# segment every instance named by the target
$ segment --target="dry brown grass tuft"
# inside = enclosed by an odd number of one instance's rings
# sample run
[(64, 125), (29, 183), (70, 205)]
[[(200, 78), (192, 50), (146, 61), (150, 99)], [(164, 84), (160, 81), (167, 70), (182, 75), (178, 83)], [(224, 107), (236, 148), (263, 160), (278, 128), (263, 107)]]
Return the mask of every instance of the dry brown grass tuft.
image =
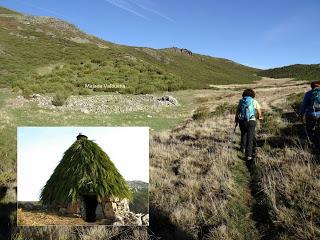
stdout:
[[(180, 229), (191, 238), (197, 239), (200, 234), (203, 239), (210, 239), (210, 236), (223, 236), (227, 239), (235, 235), (231, 232), (236, 230), (231, 228), (229, 222), (230, 218), (236, 218), (231, 215), (229, 207), (232, 199), (239, 196), (238, 191), (235, 187), (234, 179), (231, 168), (235, 163), (236, 159), (235, 150), (231, 149), (230, 134), (230, 130), (232, 130), (232, 116), (227, 118), (215, 117), (200, 122), (196, 121), (188, 122), (177, 130), (156, 135), (151, 139), (150, 148), (150, 171), (151, 175), (150, 188), (150, 200), (153, 208), (155, 208), (163, 214), (167, 216), (171, 224)], [(224, 224), (228, 221), (228, 227)]]
[(60, 227), (49, 226), (45, 227), (22, 227), (18, 228), (16, 234), (11, 239), (18, 240), (23, 240), (27, 239), (38, 240), (48, 239), (53, 240), (104, 240), (108, 239), (129, 240), (145, 240), (150, 239), (146, 227), (115, 227), (97, 226), (75, 227)]
[(297, 145), (296, 147), (286, 147), (282, 149), (275, 149), (273, 153), (262, 151), (259, 152), (259, 165), (262, 170), (262, 186), (273, 207), (274, 215), (274, 221), (284, 230), (281, 235), (283, 239), (295, 237), (297, 239), (318, 239), (320, 236), (320, 226), (319, 222), (320, 216), (320, 169), (319, 164), (315, 162), (316, 157), (306, 150)]

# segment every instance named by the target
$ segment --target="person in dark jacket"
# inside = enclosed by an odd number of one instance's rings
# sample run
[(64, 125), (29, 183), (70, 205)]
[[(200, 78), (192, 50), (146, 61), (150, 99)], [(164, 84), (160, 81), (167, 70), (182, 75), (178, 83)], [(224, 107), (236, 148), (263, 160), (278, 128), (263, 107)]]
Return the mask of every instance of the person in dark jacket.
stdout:
[(240, 124), (239, 125), (241, 133), (241, 139), (240, 148), (243, 153), (245, 153), (245, 156), (247, 161), (251, 161), (255, 156), (256, 142), (256, 119), (262, 119), (262, 114), (260, 104), (254, 98), (255, 98), (255, 94), (254, 90), (250, 89), (245, 89), (242, 95), (243, 98), (248, 97), (249, 97), (253, 98), (253, 99), (252, 103), (256, 114), (252, 115), (249, 119), (245, 120), (241, 119), (241, 110), (242, 106), (241, 102), (242, 100), (239, 101), (239, 103), (235, 117), (235, 122)]
[(301, 105), (300, 112), (300, 116), (303, 121), (303, 117), (305, 117), (306, 130), (309, 138), (316, 148), (320, 148), (320, 117), (320, 111), (316, 111), (313, 106), (312, 97), (314, 91), (319, 90), (320, 86), (320, 81), (313, 81), (311, 84), (311, 90), (305, 93), (302, 104)]

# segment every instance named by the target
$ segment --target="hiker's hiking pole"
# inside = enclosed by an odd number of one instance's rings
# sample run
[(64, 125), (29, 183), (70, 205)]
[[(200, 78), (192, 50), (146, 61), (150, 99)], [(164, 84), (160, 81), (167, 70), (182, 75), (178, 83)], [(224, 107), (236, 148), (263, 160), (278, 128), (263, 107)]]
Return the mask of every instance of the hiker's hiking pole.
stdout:
[(307, 140), (310, 146), (311, 144), (312, 146), (312, 141), (311, 141), (307, 130), (306, 123), (304, 119), (302, 119), (304, 130)]
[(227, 143), (226, 146), (227, 149), (233, 144), (236, 132), (236, 129), (238, 125), (238, 122), (236, 122), (234, 129), (233, 128), (231, 133), (230, 131), (230, 138)]
[(236, 129), (238, 125), (238, 121), (237, 121), (234, 128), (234, 134), (236, 131)]
[(307, 141), (309, 145), (312, 145), (312, 142), (310, 138), (307, 130), (306, 123), (304, 117), (297, 113), (293, 105), (291, 105), (291, 107), (298, 118), (298, 119), (302, 121), (302, 123), (305, 135), (306, 135)]

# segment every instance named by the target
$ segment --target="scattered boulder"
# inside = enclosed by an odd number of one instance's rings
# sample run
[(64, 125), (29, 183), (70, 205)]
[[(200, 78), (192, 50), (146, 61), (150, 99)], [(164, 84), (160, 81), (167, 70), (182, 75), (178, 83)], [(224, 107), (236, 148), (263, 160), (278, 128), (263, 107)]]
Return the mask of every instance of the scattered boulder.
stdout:
[(142, 226), (142, 224), (141, 215), (138, 214), (133, 217), (132, 218), (132, 225), (141, 226)]
[(172, 96), (169, 95), (165, 95), (163, 96), (159, 98), (158, 97), (158, 101), (164, 104), (169, 105), (178, 105), (178, 103), (177, 99)]
[(39, 94), (32, 94), (31, 97), (34, 98), (38, 98), (42, 96)]
[(100, 205), (99, 203), (96, 209), (96, 219), (103, 219), (104, 217), (104, 213), (102, 207), (101, 203)]
[(122, 226), (125, 225), (121, 222), (115, 222), (111, 225), (116, 226)]
[(78, 36), (74, 37), (72, 37), (68, 39), (76, 43), (81, 43), (79, 44), (84, 43), (91, 43), (91, 41), (86, 38), (82, 38)]
[(185, 48), (171, 47), (173, 48), (170, 48), (168, 49), (174, 52), (183, 54), (188, 56), (192, 56), (193, 55), (192, 51), (189, 50)]
[(145, 225), (149, 225), (149, 214), (145, 214), (147, 215), (143, 215), (141, 219), (142, 219), (142, 224)]
[(116, 215), (114, 219), (115, 223), (122, 223), (120, 224), (124, 225), (124, 222), (123, 217), (122, 217), (118, 215)]
[(130, 212), (124, 217), (124, 221), (126, 225), (129, 225), (142, 226), (142, 222), (141, 217), (142, 214), (136, 214), (132, 212)]
[[(32, 103), (36, 104), (40, 108), (53, 110), (61, 112), (78, 111), (85, 114), (98, 113), (108, 114), (113, 113), (124, 113), (136, 111), (157, 112), (163, 107), (172, 107), (179, 105), (177, 100), (174, 97), (166, 95), (159, 98), (153, 95), (145, 94), (147, 95), (128, 95), (116, 94), (85, 96), (69, 96), (63, 106), (55, 106), (52, 104), (53, 96), (48, 95), (32, 94), (31, 92), (30, 97), (26, 98), (19, 96), (9, 102), (11, 107), (19, 108)], [(152, 115), (148, 115), (147, 118), (152, 118)]]
[(87, 114), (89, 114), (90, 113), (88, 109), (84, 108), (85, 109), (80, 109), (81, 112)]

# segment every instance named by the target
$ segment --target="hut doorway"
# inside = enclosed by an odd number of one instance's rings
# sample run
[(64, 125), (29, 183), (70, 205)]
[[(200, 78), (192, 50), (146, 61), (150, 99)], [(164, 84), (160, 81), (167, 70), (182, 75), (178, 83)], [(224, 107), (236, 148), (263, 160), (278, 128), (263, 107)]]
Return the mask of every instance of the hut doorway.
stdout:
[(96, 209), (98, 204), (97, 197), (96, 195), (83, 195), (83, 199), (85, 211), (85, 221), (88, 222), (95, 222), (96, 220)]

